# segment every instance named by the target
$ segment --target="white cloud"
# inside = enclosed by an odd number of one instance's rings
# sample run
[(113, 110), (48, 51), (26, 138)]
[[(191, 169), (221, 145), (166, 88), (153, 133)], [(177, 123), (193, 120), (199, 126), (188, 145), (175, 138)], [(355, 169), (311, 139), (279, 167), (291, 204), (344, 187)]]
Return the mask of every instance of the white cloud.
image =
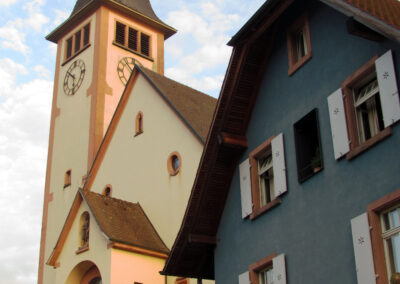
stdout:
[(72, 11), (68, 11), (58, 10), (59, 9), (55, 10), (56, 16), (54, 20), (52, 22), (53, 25), (56, 26), (60, 25), (63, 22), (68, 18), (71, 12)]
[(48, 79), (50, 78), (50, 72), (47, 68), (42, 65), (37, 65), (33, 68), (34, 70), (37, 74), (38, 76), (43, 78)]
[(15, 0), (0, 0), (0, 6), (9, 6), (15, 3), (17, 1)]
[(8, 190), (7, 194), (0, 198), (0, 215), (4, 217), (1, 222), (1, 230), (7, 234), (0, 234), (0, 264), (0, 273), (3, 283), (17, 284), (34, 283), (37, 276), (37, 267), (40, 236), (41, 218), (47, 147), (52, 87), (52, 82), (40, 79), (34, 79), (30, 82), (19, 85), (15, 85), (15, 77), (19, 74), (26, 72), (23, 66), (16, 63), (9, 59), (0, 59), (0, 75), (11, 73), (6, 79), (1, 81), (2, 99), (0, 106), (0, 157), (0, 187)]
[(17, 30), (16, 28), (8, 26), (4, 26), (6, 27), (0, 27), (0, 40), (1, 38), (0, 44), (3, 48), (10, 49), (14, 49), (12, 50), (18, 51), (26, 55), (28, 51), (28, 47), (25, 43), (25, 35), (24, 33)]
[(23, 65), (16, 63), (12, 60), (9, 58), (4, 58), (0, 59), (0, 98), (4, 98), (9, 95), (10, 95), (11, 91), (14, 87), (15, 82), (17, 74), (18, 75), (23, 75), (27, 74), (27, 71)]

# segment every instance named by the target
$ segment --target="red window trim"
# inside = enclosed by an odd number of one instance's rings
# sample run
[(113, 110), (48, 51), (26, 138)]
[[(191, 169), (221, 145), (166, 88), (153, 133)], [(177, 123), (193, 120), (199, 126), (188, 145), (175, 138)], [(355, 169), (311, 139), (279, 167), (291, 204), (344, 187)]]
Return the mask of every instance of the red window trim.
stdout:
[[(287, 40), (288, 52), (289, 66), (288, 75), (291, 76), (302, 66), (309, 60), (312, 58), (312, 48), (311, 44), (310, 31), (307, 13), (304, 13), (296, 20), (291, 24), (287, 30)], [(304, 26), (304, 35), (306, 39), (307, 47), (307, 54), (300, 59), (296, 61), (296, 46), (295, 42), (293, 38), (293, 34), (297, 31)]]
[(386, 262), (383, 242), (382, 237), (382, 233), (380, 215), (383, 211), (399, 203), (400, 203), (400, 189), (399, 189), (375, 201), (367, 206), (367, 211), (369, 222), (371, 228), (370, 232), (371, 240), (372, 250), (374, 261), (375, 274), (380, 275), (376, 280), (378, 284), (388, 284), (388, 277), (386, 267)]
[(343, 82), (341, 86), (343, 95), (343, 100), (345, 111), (345, 115), (347, 127), (347, 131), (349, 139), (349, 146), (350, 150), (346, 155), (346, 160), (351, 160), (370, 148), (374, 145), (388, 137), (392, 134), (392, 130), (390, 126), (385, 128), (376, 135), (372, 137), (360, 145), (357, 129), (357, 122), (355, 114), (354, 102), (353, 97), (353, 87), (363, 79), (375, 71), (375, 62), (377, 58), (378, 60), (378, 55), (376, 55), (367, 62), (352, 74), (346, 78)]
[(269, 266), (271, 266), (273, 262), (273, 257), (274, 259), (277, 255), (275, 251), (274, 253), (273, 253), (254, 263), (249, 266), (249, 272), (250, 282), (253, 284), (259, 284), (259, 280), (258, 273)]

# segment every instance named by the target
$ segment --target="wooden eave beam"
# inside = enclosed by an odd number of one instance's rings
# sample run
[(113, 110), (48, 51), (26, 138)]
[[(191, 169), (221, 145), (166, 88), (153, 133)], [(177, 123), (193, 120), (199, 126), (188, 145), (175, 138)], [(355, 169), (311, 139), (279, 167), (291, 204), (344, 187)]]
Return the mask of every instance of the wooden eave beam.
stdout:
[(231, 148), (243, 150), (247, 148), (248, 146), (247, 137), (240, 135), (232, 134), (224, 132), (221, 132), (219, 136), (218, 137), (218, 143), (222, 145)]
[(373, 41), (380, 42), (384, 40), (384, 37), (378, 33), (364, 25), (354, 19), (354, 18), (351, 17), (346, 20), (346, 24), (347, 32), (352, 35), (356, 36), (369, 40)]
[(217, 245), (217, 238), (214, 236), (203, 235), (195, 234), (189, 234), (188, 238), (188, 242), (191, 243), (202, 244), (209, 245), (213, 245), (213, 246)]

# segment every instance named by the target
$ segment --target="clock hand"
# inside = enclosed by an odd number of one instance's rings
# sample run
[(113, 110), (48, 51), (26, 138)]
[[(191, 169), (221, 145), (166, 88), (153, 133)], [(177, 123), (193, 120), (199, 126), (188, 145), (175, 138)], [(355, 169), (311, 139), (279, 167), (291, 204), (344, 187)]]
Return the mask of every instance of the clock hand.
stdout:
[(67, 74), (69, 74), (73, 79), (74, 80), (75, 80), (75, 76), (71, 73), (68, 71), (67, 70)]

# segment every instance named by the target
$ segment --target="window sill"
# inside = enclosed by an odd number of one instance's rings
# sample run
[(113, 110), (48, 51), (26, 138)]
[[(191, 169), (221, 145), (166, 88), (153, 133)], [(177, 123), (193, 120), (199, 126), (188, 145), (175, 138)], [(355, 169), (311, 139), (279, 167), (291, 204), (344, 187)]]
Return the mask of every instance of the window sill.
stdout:
[(61, 65), (62, 66), (66, 65), (68, 63), (78, 56), (80, 54), (91, 46), (90, 42), (89, 44), (88, 44), (81, 49), (70, 57), (64, 61)]
[(310, 52), (308, 53), (295, 63), (293, 65), (289, 66), (288, 75), (290, 76), (294, 74), (298, 69), (308, 61), (310, 60), (312, 56), (312, 52)]
[(254, 220), (255, 219), (261, 215), (277, 206), (282, 203), (282, 200), (280, 198), (276, 198), (269, 203), (264, 206), (253, 211), (250, 215), (250, 220)]
[(71, 186), (71, 183), (67, 184), (65, 184), (63, 188), (65, 189)]
[(143, 133), (143, 131), (138, 131), (140, 132), (136, 132), (134, 136), (135, 137)]
[(136, 55), (140, 56), (151, 61), (153, 61), (155, 60), (151, 57), (134, 50), (125, 46), (114, 41), (113, 42), (112, 44), (125, 50), (135, 54)]
[(376, 135), (368, 140), (362, 144), (350, 150), (346, 157), (347, 160), (351, 160), (381, 141), (390, 136), (391, 136), (392, 132), (392, 128), (390, 126), (384, 129)]
[(87, 245), (79, 248), (78, 249), (75, 253), (78, 254), (82, 253), (89, 250), (89, 246)]

